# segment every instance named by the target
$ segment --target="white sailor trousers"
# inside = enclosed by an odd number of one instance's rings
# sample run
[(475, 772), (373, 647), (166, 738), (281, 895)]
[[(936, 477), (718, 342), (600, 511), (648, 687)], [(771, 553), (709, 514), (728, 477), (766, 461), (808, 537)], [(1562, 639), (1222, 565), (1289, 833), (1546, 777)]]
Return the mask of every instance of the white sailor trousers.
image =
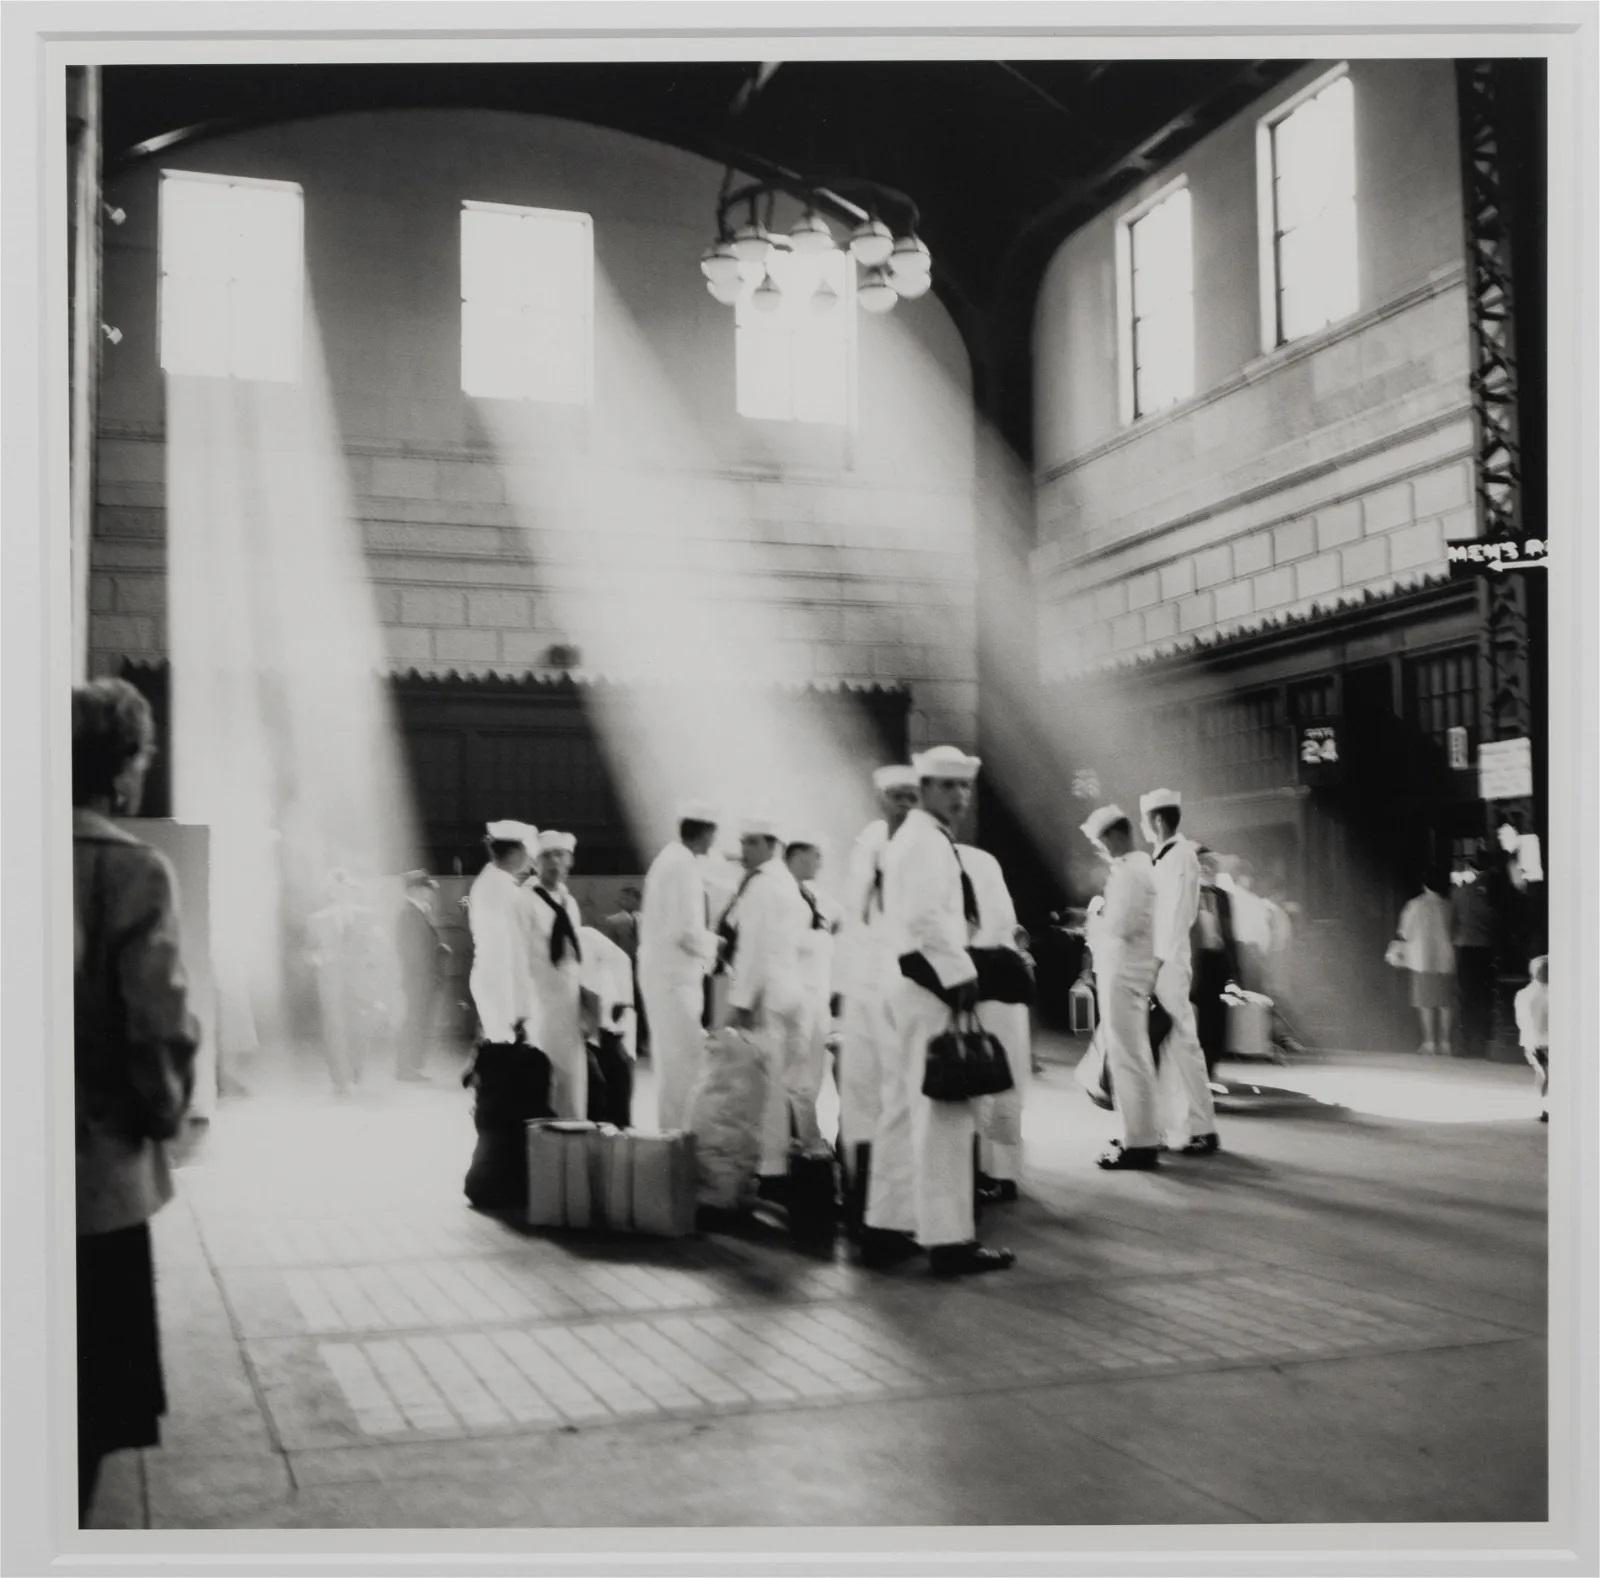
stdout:
[(855, 1146), (873, 1142), (883, 1100), (884, 1066), (891, 1058), (896, 1044), (888, 1015), (885, 989), (879, 985), (849, 994), (845, 997), (837, 1069), (839, 1104), (839, 1142), (847, 1167), (853, 1167)]
[[(984, 1027), (998, 1038), (1005, 1050), (1013, 1081), (1013, 1089), (987, 1099), (985, 1106), (991, 1109), (996, 1117), (1020, 1124), (1031, 1083), (1031, 1027), (1029, 1006), (1023, 1004), (984, 1002), (977, 1011)], [(1016, 1182), (1022, 1177), (1022, 1146), (1020, 1141), (998, 1143), (983, 1135), (984, 1121), (980, 1116), (980, 1169), (991, 1178)]]
[(770, 1076), (762, 1123), (762, 1157), (760, 1171), (764, 1177), (787, 1174), (791, 1136), (810, 1146), (821, 1141), (816, 1098), (821, 1088), (823, 1068), (816, 1054), (822, 1043), (812, 1044), (819, 1020), (807, 1004), (797, 1002), (786, 1005), (781, 1012), (764, 1014), (760, 1038), (767, 1051)]
[(1123, 1144), (1130, 1148), (1152, 1148), (1161, 1141), (1156, 1073), (1149, 1041), (1149, 1001), (1154, 979), (1154, 966), (1109, 970), (1102, 979), (1097, 972), (1108, 1068), (1111, 1076), (1115, 1104), (1123, 1125)]
[(658, 1128), (663, 1132), (688, 1128), (690, 1098), (702, 1071), (705, 1032), (701, 1023), (704, 1006), (704, 982), (701, 974), (641, 969), (640, 986), (650, 1030), (650, 1046), (656, 1092)]
[(1162, 1045), (1158, 1077), (1160, 1103), (1168, 1144), (1178, 1149), (1196, 1136), (1216, 1132), (1215, 1112), (1203, 1050), (1199, 1042), (1195, 1011), (1190, 995), (1192, 984), (1192, 958), (1186, 950), (1180, 957), (1162, 963), (1155, 980), (1155, 996), (1173, 1022)]
[(974, 1110), (972, 1102), (934, 1102), (921, 1094), (928, 1043), (951, 1025), (951, 1009), (930, 992), (903, 979), (891, 985), (886, 1003), (895, 1040), (894, 1055), (884, 1061), (896, 1070), (898, 1078), (886, 1079), (869, 1180), (867, 1226), (912, 1231), (923, 1247), (970, 1242), (975, 1238), (973, 1179)]

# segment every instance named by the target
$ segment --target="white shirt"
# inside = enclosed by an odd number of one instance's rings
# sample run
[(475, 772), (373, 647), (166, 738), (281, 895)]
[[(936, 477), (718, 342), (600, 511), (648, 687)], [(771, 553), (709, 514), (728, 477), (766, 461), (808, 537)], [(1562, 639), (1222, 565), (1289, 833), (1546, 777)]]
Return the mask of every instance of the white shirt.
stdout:
[(1530, 980), (1528, 985), (1517, 992), (1514, 999), (1514, 1007), (1521, 1048), (1526, 1051), (1547, 1050), (1549, 1045), (1548, 1018), (1548, 984)]
[(1234, 882), (1228, 889), (1232, 905), (1232, 920), (1236, 945), (1256, 947), (1264, 952), (1270, 948), (1271, 938), (1270, 922), (1265, 902), (1248, 889)]
[(1400, 917), (1398, 933), (1406, 946), (1407, 968), (1417, 973), (1452, 974), (1455, 969), (1455, 955), (1452, 940), (1453, 914), (1448, 900), (1437, 894), (1422, 892), (1407, 903)]
[(1190, 937), (1198, 909), (1201, 875), (1196, 846), (1188, 839), (1177, 836), (1162, 844), (1152, 858), (1155, 893), (1155, 910), (1153, 944), (1155, 958), (1160, 961), (1189, 959)]
[(1148, 973), (1154, 963), (1155, 880), (1151, 859), (1146, 852), (1134, 850), (1111, 861), (1105, 884), (1103, 909), (1089, 920), (1088, 939), (1097, 976), (1111, 977), (1128, 970)]
[(728, 1005), (735, 1010), (761, 1009), (770, 1014), (790, 1013), (799, 1005), (803, 988), (800, 970), (801, 944), (812, 917), (794, 879), (782, 862), (774, 856), (754, 871), (738, 891), (725, 916), (738, 933), (728, 978)]
[[(799, 967), (802, 989), (809, 1001), (819, 1002), (825, 1012), (832, 995), (835, 957), (835, 933), (841, 921), (841, 908), (833, 899), (810, 884), (796, 882), (796, 887), (806, 905), (806, 927), (799, 944)], [(819, 915), (822, 923), (820, 928), (817, 923)]]
[(881, 819), (870, 823), (857, 837), (847, 860), (843, 887), (841, 929), (836, 943), (834, 972), (837, 989), (847, 996), (880, 993), (886, 981), (898, 975), (884, 917), (880, 886), (876, 881), (889, 840), (887, 822)]
[(980, 921), (972, 940), (973, 946), (989, 948), (1014, 948), (1017, 918), (1013, 900), (1005, 881), (1001, 866), (992, 854), (975, 846), (958, 845), (960, 859), (972, 882), (979, 905)]
[(709, 903), (700, 860), (682, 842), (674, 841), (660, 852), (647, 873), (638, 921), (638, 957), (640, 970), (699, 980), (715, 961), (716, 938), (708, 926)]
[(506, 1044), (513, 1040), (515, 1022), (528, 1015), (531, 992), (529, 961), (530, 936), (524, 913), (525, 898), (515, 878), (491, 862), (475, 878), (469, 891), (468, 918), (474, 953), (469, 986), (486, 1040)]
[(976, 969), (967, 951), (972, 933), (965, 916), (960, 866), (951, 836), (931, 814), (918, 808), (911, 811), (888, 845), (883, 858), (885, 915), (895, 956), (909, 952), (922, 952), (943, 987), (947, 989), (975, 979)]
[[(529, 1021), (530, 1039), (543, 1046), (541, 1039), (561, 1033), (555, 1027), (564, 1022), (564, 1016), (573, 1011), (578, 1000), (582, 966), (569, 945), (564, 951), (560, 965), (553, 965), (550, 958), (551, 941), (557, 914), (539, 891), (542, 885), (530, 881), (519, 894), (527, 924), (531, 983)], [(542, 889), (566, 912), (575, 937), (582, 923), (578, 903), (564, 884), (556, 889)], [(550, 1014), (556, 1015), (553, 1023), (545, 1023)]]
[(596, 928), (584, 926), (579, 933), (583, 954), (580, 979), (582, 983), (597, 998), (600, 1027), (621, 1034), (629, 1057), (636, 1056), (635, 1036), (636, 1032), (633, 965), (625, 950)]

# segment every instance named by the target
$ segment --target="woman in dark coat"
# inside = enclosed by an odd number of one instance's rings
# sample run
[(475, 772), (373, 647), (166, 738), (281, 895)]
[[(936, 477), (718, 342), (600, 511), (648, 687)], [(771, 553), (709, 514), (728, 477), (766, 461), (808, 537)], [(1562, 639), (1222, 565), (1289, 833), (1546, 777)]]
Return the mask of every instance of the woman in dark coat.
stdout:
[(137, 812), (155, 741), (150, 707), (133, 687), (119, 680), (99, 680), (73, 689), (73, 727), (78, 1450), (80, 1520), (90, 1505), (102, 1458), (113, 1450), (156, 1445), (166, 1404), (159, 1346), (149, 1219), (173, 1194), (165, 1143), (178, 1133), (192, 1092), (198, 1026), (188, 1009), (185, 977), (180, 958), (175, 877), (167, 858), (109, 820)]

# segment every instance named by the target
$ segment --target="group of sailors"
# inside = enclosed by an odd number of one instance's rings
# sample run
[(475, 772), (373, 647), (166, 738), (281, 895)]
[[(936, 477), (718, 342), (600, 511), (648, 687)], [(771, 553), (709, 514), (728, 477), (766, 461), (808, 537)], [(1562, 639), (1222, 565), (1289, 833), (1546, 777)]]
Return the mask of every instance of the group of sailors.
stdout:
[[(837, 1152), (862, 1263), (884, 1267), (925, 1253), (933, 1273), (954, 1276), (1004, 1269), (1015, 1255), (978, 1242), (977, 1202), (1015, 1199), (1021, 1168), (1021, 1111), (1032, 1069), (1027, 993), (1013, 987), (1033, 966), (999, 862), (959, 839), (982, 763), (954, 746), (938, 746), (872, 774), (881, 814), (856, 837), (834, 899), (817, 887), (823, 840), (757, 815), (738, 822), (739, 868), (730, 885), (717, 877), (718, 812), (706, 802), (682, 806), (676, 836), (651, 862), (637, 918), (637, 990), (650, 1033), (660, 1129), (690, 1129), (709, 1038), (726, 1028), (765, 1065), (767, 1098), (761, 1114), (757, 1192), (782, 1198), (792, 1148), (824, 1142), (817, 1108), (831, 1064), (838, 1097)], [(1200, 1157), (1219, 1149), (1212, 1094), (1195, 1020), (1191, 939), (1202, 906), (1198, 847), (1179, 834), (1181, 795), (1157, 789), (1141, 799), (1142, 851), (1131, 818), (1114, 804), (1097, 809), (1081, 828), (1108, 865), (1104, 894), (1091, 905), (1088, 926), (1107, 1061), (1124, 1132), (1098, 1160), (1107, 1170), (1152, 1169), (1162, 1150)], [(551, 1061), (550, 1103), (558, 1119), (588, 1115), (586, 1042), (596, 1025), (630, 1020), (634, 978), (624, 951), (583, 921), (567, 883), (577, 845), (572, 835), (505, 820), (488, 826), (489, 862), (473, 883), (468, 902), (474, 954), (469, 984), (485, 1041), (536, 1045)], [(935, 1101), (921, 1092), (928, 1045), (969, 1009), (1006, 1049), (1014, 1090), (979, 1101)], [(1167, 1022), (1157, 1061), (1151, 1042), (1152, 1002)]]

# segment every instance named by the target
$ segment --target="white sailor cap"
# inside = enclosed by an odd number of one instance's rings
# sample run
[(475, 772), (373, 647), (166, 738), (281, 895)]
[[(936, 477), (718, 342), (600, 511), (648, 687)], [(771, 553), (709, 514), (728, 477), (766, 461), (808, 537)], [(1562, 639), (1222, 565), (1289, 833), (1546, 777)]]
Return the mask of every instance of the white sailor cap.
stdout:
[(1128, 821), (1126, 813), (1117, 805), (1111, 804), (1095, 809), (1081, 825), (1081, 830), (1090, 841), (1099, 845), (1107, 829), (1121, 821)]
[(679, 821), (690, 821), (714, 826), (718, 825), (720, 818), (717, 808), (708, 800), (694, 799), (683, 803), (679, 812)]
[(526, 844), (532, 842), (537, 836), (537, 830), (516, 820), (504, 819), (486, 824), (487, 837), (493, 841)]
[(1169, 809), (1182, 810), (1182, 797), (1180, 792), (1165, 788), (1160, 788), (1148, 792), (1141, 796), (1140, 803), (1141, 816), (1147, 817), (1152, 811), (1159, 809)]
[(741, 839), (751, 837), (779, 838), (780, 834), (777, 821), (770, 816), (760, 815), (749, 815), (739, 821), (739, 835)]
[(980, 759), (966, 754), (956, 746), (940, 745), (913, 756), (913, 768), (919, 780), (944, 779), (969, 782), (976, 778), (981, 766)]
[(548, 830), (538, 835), (537, 842), (538, 852), (543, 853), (552, 851), (575, 854), (577, 842), (575, 836), (568, 832)]
[(897, 765), (880, 766), (872, 775), (872, 781), (876, 790), (882, 794), (897, 789), (917, 789), (919, 780), (917, 770), (909, 765)]

